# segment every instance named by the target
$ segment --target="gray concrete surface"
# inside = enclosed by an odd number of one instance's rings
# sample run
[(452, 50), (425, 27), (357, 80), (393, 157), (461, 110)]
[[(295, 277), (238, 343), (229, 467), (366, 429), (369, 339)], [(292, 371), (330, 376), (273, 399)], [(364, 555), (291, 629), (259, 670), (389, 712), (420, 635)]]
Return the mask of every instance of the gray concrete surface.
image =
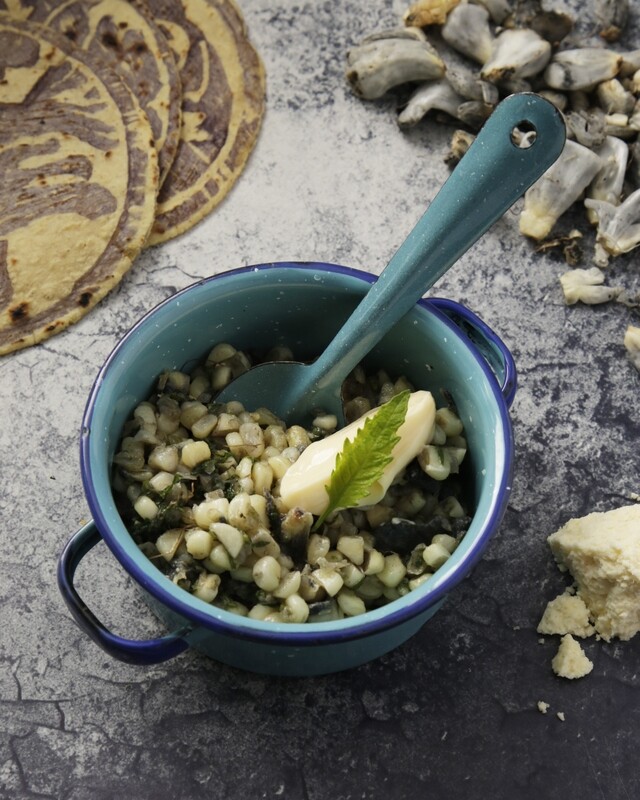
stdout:
[[(43, 344), (0, 359), (0, 539), (0, 797), (12, 800), (215, 799), (378, 800), (521, 798), (622, 800), (640, 795), (636, 739), (640, 728), (640, 638), (624, 643), (586, 642), (594, 673), (574, 683), (555, 677), (549, 665), (558, 641), (539, 642), (535, 628), (546, 602), (567, 583), (554, 564), (544, 539), (570, 517), (623, 505), (640, 489), (640, 377), (625, 356), (622, 339), (627, 324), (640, 324), (638, 311), (621, 305), (565, 307), (558, 280), (566, 265), (552, 254), (539, 254), (517, 233), (517, 214), (513, 210), (443, 278), (433, 293), (466, 303), (498, 331), (513, 352), (519, 369), (519, 390), (511, 412), (518, 449), (514, 489), (506, 516), (481, 563), (421, 632), (398, 650), (369, 665), (335, 676), (289, 681), (241, 673), (192, 652), (152, 668), (129, 666), (109, 658), (74, 625), (54, 580), (57, 558), (68, 537), (89, 517), (77, 463), (83, 405), (99, 368), (119, 338), (144, 313), (168, 295), (202, 277), (234, 267), (274, 260), (327, 260), (379, 273), (449, 172), (443, 159), (452, 128), (428, 121), (405, 135), (396, 126), (393, 98), (370, 104), (354, 98), (343, 77), (345, 51), (367, 32), (397, 24), (405, 4), (397, 0), (292, 3), (287, 0), (242, 0), (241, 6), (268, 73), (268, 106), (259, 143), (241, 180), (215, 213), (183, 237), (145, 252), (122, 283), (81, 322)], [(82, 562), (77, 585), (94, 612), (118, 634), (146, 638), (162, 630), (103, 544)], [(637, 252), (613, 262), (607, 282), (640, 293)], [(636, 18), (621, 49), (640, 46), (638, 11)], [(576, 3), (588, 28), (593, 3)], [(592, 239), (587, 234), (584, 266), (590, 266)], [(578, 214), (558, 226), (565, 231), (582, 220)], [(536, 710), (539, 699), (551, 704), (546, 716)]]

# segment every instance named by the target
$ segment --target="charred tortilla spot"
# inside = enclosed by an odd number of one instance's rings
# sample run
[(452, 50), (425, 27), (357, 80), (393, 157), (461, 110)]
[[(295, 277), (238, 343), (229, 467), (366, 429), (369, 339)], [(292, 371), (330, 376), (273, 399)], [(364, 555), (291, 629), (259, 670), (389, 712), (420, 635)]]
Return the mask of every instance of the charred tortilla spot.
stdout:
[(92, 291), (87, 291), (82, 293), (79, 299), (79, 305), (86, 308), (91, 301), (92, 295)]
[(118, 40), (113, 34), (109, 32), (105, 32), (101, 38), (102, 43), (105, 47), (112, 48), (118, 48), (119, 44)]
[(8, 310), (12, 321), (15, 325), (28, 317), (28, 302), (23, 302), (18, 305)]

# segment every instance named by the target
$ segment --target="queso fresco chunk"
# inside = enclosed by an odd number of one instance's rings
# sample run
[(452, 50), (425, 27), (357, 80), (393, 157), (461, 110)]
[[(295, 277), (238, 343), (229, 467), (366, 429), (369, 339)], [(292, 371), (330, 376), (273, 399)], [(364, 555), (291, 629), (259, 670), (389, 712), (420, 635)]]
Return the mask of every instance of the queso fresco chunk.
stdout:
[[(344, 384), (345, 416), (352, 423), (364, 414), (380, 420), (402, 407), (402, 415), (391, 433), (399, 437), (390, 454), (395, 470), (386, 469), (353, 506), (328, 508), (317, 481), (305, 487), (303, 470), (287, 484), (287, 474), (295, 475), (297, 463), (313, 451), (341, 453), (332, 443), (332, 437), (340, 437), (336, 418), (319, 411), (310, 428), (286, 424), (267, 409), (248, 410), (236, 402), (216, 404), (216, 393), (253, 364), (248, 355), (222, 343), (190, 375), (176, 370), (163, 373), (152, 396), (138, 405), (124, 428), (119, 450), (114, 457), (113, 486), (121, 515), (139, 547), (171, 581), (202, 600), (226, 610), (269, 622), (319, 622), (357, 615), (401, 597), (426, 582), (452, 556), (470, 521), (463, 480), (466, 445), (463, 427), (453, 407), (436, 408), (429, 392), (416, 392), (405, 378), (392, 379), (382, 370), (369, 375), (358, 366)], [(293, 357), (288, 350), (265, 354), (269, 360)], [(406, 424), (411, 434), (405, 443), (402, 432)], [(330, 469), (321, 483), (334, 480)]]
[(549, 537), (548, 542), (560, 568), (569, 571), (575, 580), (578, 594), (588, 609), (597, 633), (607, 641), (614, 637), (629, 641), (640, 629), (640, 504), (624, 506), (607, 512), (594, 512), (582, 518), (573, 519)]

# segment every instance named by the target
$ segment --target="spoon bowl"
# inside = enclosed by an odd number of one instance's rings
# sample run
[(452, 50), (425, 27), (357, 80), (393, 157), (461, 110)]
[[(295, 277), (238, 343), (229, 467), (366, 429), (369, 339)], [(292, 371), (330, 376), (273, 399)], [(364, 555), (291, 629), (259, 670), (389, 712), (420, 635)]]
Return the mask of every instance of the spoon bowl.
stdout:
[(232, 381), (217, 398), (218, 402), (240, 401), (249, 411), (265, 406), (287, 422), (309, 423), (318, 410), (336, 415), (339, 428), (344, 425), (341, 392), (342, 383), (351, 371), (389, 330), (409, 311), (422, 296), (551, 165), (561, 153), (565, 140), (565, 127), (559, 112), (550, 102), (534, 94), (524, 93), (511, 96), (498, 105), (472, 145), (428, 207), (420, 220), (325, 351), (313, 363), (271, 362), (256, 366)]

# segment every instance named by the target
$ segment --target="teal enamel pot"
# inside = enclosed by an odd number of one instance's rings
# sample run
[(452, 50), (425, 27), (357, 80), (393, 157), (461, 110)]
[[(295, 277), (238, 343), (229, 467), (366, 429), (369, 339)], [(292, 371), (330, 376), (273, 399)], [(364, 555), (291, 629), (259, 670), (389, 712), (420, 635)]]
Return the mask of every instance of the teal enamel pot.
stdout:
[[(478, 561), (503, 518), (510, 490), (514, 451), (509, 409), (515, 391), (516, 375), (512, 356), (496, 334), (478, 317), (458, 303), (440, 299), (421, 300), (375, 347), (366, 360), (367, 366), (405, 375), (416, 387), (430, 390), (441, 405), (445, 395), (452, 397), (464, 425), (468, 444), (464, 479), (473, 510), (472, 523), (452, 557), (421, 587), (381, 608), (353, 618), (313, 624), (273, 624), (241, 617), (205, 603), (169, 581), (137, 547), (118, 514), (110, 486), (111, 463), (125, 422), (137, 404), (149, 396), (159, 374), (167, 368), (190, 370), (217, 342), (228, 341), (240, 349), (287, 344), (300, 359), (312, 359), (323, 351), (375, 280), (372, 275), (344, 267), (319, 263), (272, 263), (225, 272), (199, 282), (173, 295), (141, 319), (121, 340), (100, 370), (88, 399), (81, 434), (81, 474), (92, 520), (73, 536), (62, 553), (58, 569), (59, 587), (76, 621), (96, 643), (113, 656), (130, 663), (149, 664), (169, 659), (192, 647), (221, 662), (254, 672), (289, 676), (319, 675), (355, 667), (389, 652), (418, 632)], [(91, 597), (80, 598), (73, 578), (79, 563), (100, 540), (106, 544), (167, 629), (167, 635), (148, 641), (128, 640), (108, 630), (90, 610)]]

